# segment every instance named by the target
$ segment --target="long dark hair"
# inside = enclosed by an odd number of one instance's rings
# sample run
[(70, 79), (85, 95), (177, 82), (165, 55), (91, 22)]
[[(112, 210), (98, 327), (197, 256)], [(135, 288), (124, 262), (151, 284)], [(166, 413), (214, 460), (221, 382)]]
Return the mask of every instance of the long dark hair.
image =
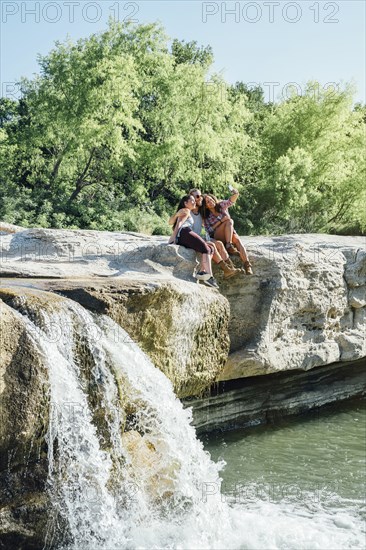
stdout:
[[(191, 195), (189, 194), (184, 196), (183, 196), (180, 201), (177, 208), (176, 212), (178, 212), (180, 209), (185, 208), (185, 204), (191, 197)], [(174, 231), (177, 221), (177, 219), (174, 223), (173, 228)]]
[(219, 215), (222, 211), (221, 202), (212, 194), (207, 193), (204, 196), (201, 208), (201, 212), (200, 212), (203, 218), (206, 219), (209, 215), (211, 213), (207, 206), (206, 205), (206, 198), (207, 196), (211, 198), (215, 201), (215, 205), (214, 209)]

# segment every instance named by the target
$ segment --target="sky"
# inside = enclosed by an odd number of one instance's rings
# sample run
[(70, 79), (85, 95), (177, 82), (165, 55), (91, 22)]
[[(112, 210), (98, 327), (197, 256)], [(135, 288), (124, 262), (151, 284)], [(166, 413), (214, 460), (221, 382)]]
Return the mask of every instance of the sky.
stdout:
[(47, 0), (33, 1), (1, 0), (0, 47), (0, 77), (2, 97), (19, 97), (19, 88), (16, 83), (23, 76), (30, 78), (39, 71), (37, 54), (46, 55), (57, 40), (62, 41), (68, 36), (75, 40), (105, 30), (109, 16), (121, 21), (133, 20), (137, 23), (160, 21), (169, 37), (187, 41), (196, 41), (199, 45), (212, 47), (215, 61), (213, 70), (220, 73), (229, 84), (240, 80), (251, 86), (258, 84), (263, 87), (267, 101), (279, 101), (287, 97), (295, 87), (300, 96), (308, 80), (317, 80), (320, 87), (340, 88), (347, 82), (353, 83), (356, 89), (354, 100), (366, 103), (365, 78), (365, 16), (366, 2), (360, 0), (316, 1), (312, 0), (286, 1), (232, 1), (168, 0), (122, 1), (116, 0)]

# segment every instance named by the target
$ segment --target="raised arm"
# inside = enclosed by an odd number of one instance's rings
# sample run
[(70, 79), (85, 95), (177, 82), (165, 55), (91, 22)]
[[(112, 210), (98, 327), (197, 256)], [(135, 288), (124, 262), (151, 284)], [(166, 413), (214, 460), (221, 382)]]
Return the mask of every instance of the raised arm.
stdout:
[(232, 194), (230, 197), (230, 201), (233, 203), (235, 203), (239, 196), (239, 192), (235, 189), (233, 189)]

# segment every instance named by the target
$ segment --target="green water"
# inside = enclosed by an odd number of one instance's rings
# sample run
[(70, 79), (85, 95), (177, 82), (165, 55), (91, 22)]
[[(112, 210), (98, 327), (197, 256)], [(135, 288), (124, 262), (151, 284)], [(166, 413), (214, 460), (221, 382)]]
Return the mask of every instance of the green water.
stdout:
[(271, 502), (291, 502), (305, 505), (305, 509), (320, 504), (323, 509), (333, 510), (348, 508), (361, 512), (365, 501), (366, 415), (366, 401), (352, 403), (298, 418), (284, 421), (274, 427), (270, 425), (207, 436), (204, 440), (205, 447), (215, 461), (224, 460), (226, 464), (221, 474), (223, 480), (222, 491), (228, 498), (241, 503), (264, 501)]

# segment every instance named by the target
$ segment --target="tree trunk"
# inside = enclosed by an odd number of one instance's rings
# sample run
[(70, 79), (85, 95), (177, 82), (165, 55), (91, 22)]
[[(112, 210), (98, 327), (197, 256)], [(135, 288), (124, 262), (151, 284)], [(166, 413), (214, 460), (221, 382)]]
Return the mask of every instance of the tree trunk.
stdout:
[(77, 197), (84, 187), (85, 187), (92, 184), (89, 182), (85, 182), (84, 179), (90, 167), (96, 148), (94, 147), (91, 152), (90, 156), (85, 167), (83, 171), (78, 178), (75, 185), (75, 189), (68, 199), (68, 204), (69, 204)]

